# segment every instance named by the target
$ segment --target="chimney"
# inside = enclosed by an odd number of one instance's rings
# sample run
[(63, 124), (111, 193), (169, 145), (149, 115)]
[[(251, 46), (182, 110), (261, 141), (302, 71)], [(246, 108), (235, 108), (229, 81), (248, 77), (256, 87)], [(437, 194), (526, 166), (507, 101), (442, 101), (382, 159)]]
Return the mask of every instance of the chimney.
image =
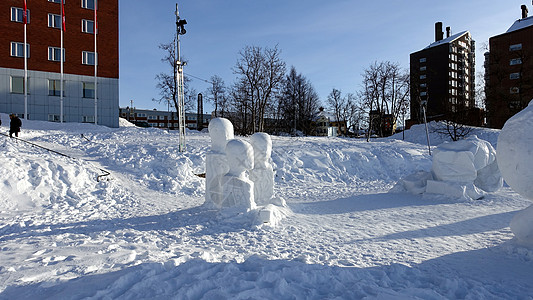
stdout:
[(435, 42), (437, 42), (443, 39), (443, 34), (442, 27), (443, 29), (443, 24), (442, 22), (439, 22), (435, 23)]
[(526, 5), (522, 5), (521, 7), (522, 11), (522, 19), (524, 19), (528, 17), (528, 10)]
[(449, 26), (447, 27), (446, 28), (446, 38), (449, 38), (451, 35), (451, 27)]

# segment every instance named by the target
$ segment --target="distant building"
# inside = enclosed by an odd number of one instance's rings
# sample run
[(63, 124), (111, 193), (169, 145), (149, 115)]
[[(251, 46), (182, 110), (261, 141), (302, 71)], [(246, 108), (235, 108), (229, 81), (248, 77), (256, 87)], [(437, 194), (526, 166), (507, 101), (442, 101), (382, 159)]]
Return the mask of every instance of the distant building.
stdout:
[(527, 106), (529, 102), (533, 99), (533, 16), (528, 18), (528, 9), (524, 4), (522, 7), (522, 18), (518, 20), (504, 33), (490, 38), (489, 42), (490, 52), (485, 54), (486, 62), (485, 60), (486, 72), (485, 76), (486, 86), (486, 90), (487, 126), (494, 128), (502, 128), (506, 121), (512, 116)]
[(376, 134), (383, 137), (390, 136), (396, 132), (397, 124), (396, 120), (392, 114), (385, 114), (377, 110), (373, 110), (369, 112), (369, 118), (371, 126), (371, 134)]
[(465, 31), (452, 35), (450, 26), (446, 28), (446, 39), (442, 30), (442, 23), (438, 21), (435, 25), (435, 42), (423, 49), (410, 55), (411, 99), (410, 104), (412, 121), (420, 124), (423, 120), (423, 113), (422, 106), (426, 104), (426, 115), (428, 120), (447, 120), (470, 125), (479, 125), (479, 109), (475, 109), (475, 42), (468, 31)]
[[(119, 116), (141, 127), (167, 128), (172, 130), (179, 129), (179, 125), (177, 113), (175, 112), (139, 109), (127, 107), (125, 108), (119, 108)], [(189, 129), (194, 130), (198, 130), (198, 114), (194, 113), (185, 113), (185, 126)], [(212, 118), (211, 114), (202, 114), (202, 128), (207, 128), (209, 123)]]
[(345, 135), (347, 132), (347, 125), (345, 121), (338, 121), (333, 114), (325, 112), (323, 108), (320, 108), (320, 111), (317, 116), (314, 122), (315, 132), (315, 136), (326, 136), (333, 137), (341, 135)]
[[(68, 122), (95, 122), (95, 107), (97, 107), (97, 124), (118, 128), (119, 87), (118, 8), (118, 0), (98, 1), (97, 12), (97, 53), (95, 53), (95, 0), (71, 1), (64, 1), (65, 23), (63, 50), (61, 48), (61, 0), (53, 0), (27, 1), (27, 57), (28, 77), (27, 116), (25, 116), (24, 85), (24, 0), (1, 0), (0, 5), (0, 112), (13, 113), (28, 119), (37, 120), (60, 121), (61, 114), (60, 97), (61, 89), (60, 78), (61, 52), (64, 52), (64, 90), (63, 121)], [(95, 88), (95, 64), (97, 64), (97, 84)], [(97, 91), (97, 106), (94, 99), (95, 90)]]

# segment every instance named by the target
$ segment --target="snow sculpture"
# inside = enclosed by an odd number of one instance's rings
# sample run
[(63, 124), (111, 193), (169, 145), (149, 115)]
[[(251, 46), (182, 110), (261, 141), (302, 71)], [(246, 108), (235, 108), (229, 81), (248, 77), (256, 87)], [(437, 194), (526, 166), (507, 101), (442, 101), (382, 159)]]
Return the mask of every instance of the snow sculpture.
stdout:
[(213, 205), (218, 208), (220, 208), (222, 203), (222, 185), (221, 181), (223, 176), (229, 171), (229, 167), (226, 157), (226, 142), (234, 138), (234, 132), (232, 123), (228, 120), (224, 118), (215, 118), (210, 121), (208, 128), (212, 143), (211, 149), (206, 156), (206, 194), (205, 196), (207, 205)]
[(254, 196), (254, 184), (247, 176), (246, 171), (253, 169), (254, 165), (253, 155), (254, 155), (252, 146), (247, 142), (235, 139), (228, 141), (226, 147), (227, 161), (229, 165), (229, 171), (222, 179), (222, 188), (223, 194), (221, 207), (226, 208), (235, 208), (247, 210), (254, 209), (255, 207)]
[(466, 198), (477, 199), (481, 198), (487, 192), (493, 192), (499, 190), (503, 185), (503, 180), (497, 167), (496, 152), (490, 143), (480, 139), (476, 135), (466, 139), (450, 143), (444, 143), (437, 148), (434, 153), (432, 167), (433, 180), (428, 180), (426, 188), (427, 193), (447, 194)]
[(250, 178), (254, 183), (254, 199), (257, 205), (268, 205), (274, 193), (274, 172), (270, 161), (272, 149), (272, 142), (270, 136), (265, 133), (256, 133), (251, 136), (250, 141), (254, 151), (254, 167), (250, 172)]
[(499, 171), (496, 156), (496, 152), (490, 143), (480, 139), (475, 136), (463, 140), (441, 144), (434, 152), (431, 172), (427, 172), (421, 171), (403, 178), (392, 191), (406, 190), (415, 194), (429, 193), (446, 195), (458, 198), (467, 199), (479, 199), (483, 197), (486, 192), (495, 192), (503, 186), (503, 180)]
[[(511, 188), (526, 198), (533, 200), (533, 132), (531, 129), (533, 125), (533, 99), (526, 108), (508, 120), (505, 124), (498, 138), (498, 165), (505, 180)], [(519, 242), (533, 246), (533, 205), (513, 217), (510, 226), (512, 231), (515, 235)]]

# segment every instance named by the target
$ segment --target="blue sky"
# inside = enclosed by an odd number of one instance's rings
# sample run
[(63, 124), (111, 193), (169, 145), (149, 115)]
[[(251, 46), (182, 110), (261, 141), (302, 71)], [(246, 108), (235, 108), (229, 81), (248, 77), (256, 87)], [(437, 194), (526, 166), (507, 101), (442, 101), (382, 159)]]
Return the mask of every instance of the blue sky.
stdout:
[[(479, 0), (469, 1), (460, 0), (440, 1), (407, 0), (399, 1), (299, 0), (187, 0), (178, 2), (181, 17), (187, 20), (187, 34), (181, 37), (182, 55), (188, 62), (185, 73), (201, 78), (208, 79), (213, 75), (221, 76), (229, 86), (237, 76), (231, 72), (238, 58), (238, 52), (246, 46), (279, 47), (282, 51), (281, 55), (289, 67), (293, 66), (313, 83), (323, 103), (333, 88), (340, 89), (344, 94), (356, 92), (361, 87), (361, 72), (375, 61), (393, 60), (408, 70), (409, 64), (409, 54), (422, 49), (434, 41), (434, 22), (441, 21), (444, 27), (450, 26), (453, 33), (469, 30), (477, 44), (476, 70), (482, 71), (483, 55), (489, 37), (503, 33), (521, 16), (520, 5), (527, 4), (532, 16), (533, 7), (528, 0), (483, 1)], [(159, 97), (155, 77), (159, 72), (169, 72), (168, 66), (160, 61), (164, 53), (158, 49), (158, 44), (169, 42), (175, 29), (175, 0), (142, 1), (138, 0), (120, 0), (119, 30), (120, 40), (120, 107), (129, 106), (132, 99), (136, 108), (166, 110), (167, 106), (151, 100)], [(199, 92), (204, 93), (209, 84), (193, 78), (191, 85)], [(211, 108), (203, 104), (206, 111)]]

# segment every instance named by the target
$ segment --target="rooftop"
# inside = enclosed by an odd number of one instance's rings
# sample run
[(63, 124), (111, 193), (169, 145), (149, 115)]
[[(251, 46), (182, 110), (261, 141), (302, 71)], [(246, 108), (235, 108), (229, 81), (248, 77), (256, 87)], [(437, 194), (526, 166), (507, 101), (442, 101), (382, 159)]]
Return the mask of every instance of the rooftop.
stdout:
[(441, 45), (450, 43), (454, 41), (462, 36), (467, 33), (469, 32), (467, 31), (463, 31), (461, 32), (456, 34), (442, 40), (435, 42), (431, 44), (424, 49), (426, 49), (434, 47)]
[(514, 22), (514, 24), (508, 29), (506, 33), (509, 33), (515, 31), (531, 26), (533, 26), (533, 16), (531, 16), (526, 18), (520, 19)]

